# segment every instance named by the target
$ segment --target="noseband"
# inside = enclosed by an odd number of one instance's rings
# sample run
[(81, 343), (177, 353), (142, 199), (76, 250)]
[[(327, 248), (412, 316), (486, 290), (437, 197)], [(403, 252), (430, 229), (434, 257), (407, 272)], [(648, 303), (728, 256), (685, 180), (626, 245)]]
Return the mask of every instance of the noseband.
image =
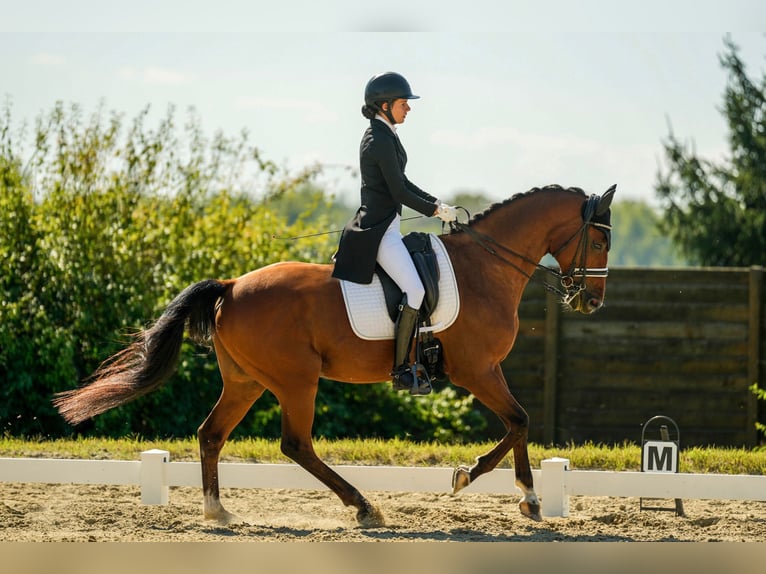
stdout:
[[(606, 278), (608, 274), (608, 267), (598, 268), (587, 267), (588, 241), (587, 230), (591, 226), (611, 231), (611, 225), (586, 221), (576, 233), (572, 236), (557, 250), (551, 254), (555, 257), (565, 249), (579, 233), (578, 248), (567, 272), (563, 274), (551, 268), (537, 264), (536, 267), (555, 276), (559, 279), (564, 291), (555, 288), (543, 281), (546, 288), (558, 294), (561, 298), (563, 303), (567, 305), (583, 291), (586, 289), (586, 277), (595, 277)], [(575, 263), (579, 256), (579, 267)]]
[[(548, 252), (556, 258), (575, 238), (579, 237), (577, 250), (566, 273), (562, 273), (558, 270), (541, 264), (499, 243), (491, 237), (472, 229), (469, 225), (454, 221), (449, 224), (454, 229), (464, 231), (478, 244), (491, 254), (515, 269), (530, 280), (534, 280), (532, 275), (528, 273), (522, 268), (502, 255), (500, 251), (504, 252), (533, 265), (538, 269), (559, 280), (561, 288), (542, 279), (541, 282), (545, 289), (558, 295), (562, 302), (567, 305), (586, 289), (586, 277), (595, 277), (606, 278), (608, 274), (608, 268), (591, 268), (586, 266), (588, 251), (588, 228), (592, 226), (600, 229), (606, 235), (609, 249), (611, 226), (608, 222), (594, 221), (595, 214), (599, 201), (598, 195), (592, 195), (583, 206), (583, 225), (554, 252)], [(579, 265), (575, 262), (579, 260)]]

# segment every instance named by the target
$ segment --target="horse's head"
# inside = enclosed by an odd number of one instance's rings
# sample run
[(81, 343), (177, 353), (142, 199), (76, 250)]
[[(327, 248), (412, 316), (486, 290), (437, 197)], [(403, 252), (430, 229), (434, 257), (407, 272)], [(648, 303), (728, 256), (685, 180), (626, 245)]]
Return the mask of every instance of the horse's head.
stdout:
[(607, 264), (608, 253), (611, 243), (610, 207), (616, 188), (613, 184), (602, 196), (592, 195), (581, 204), (577, 231), (572, 234), (571, 228), (564, 229), (554, 237), (551, 246), (551, 252), (559, 264), (562, 276), (562, 285), (566, 292), (563, 300), (571, 309), (587, 314), (597, 311), (603, 304), (608, 271)]

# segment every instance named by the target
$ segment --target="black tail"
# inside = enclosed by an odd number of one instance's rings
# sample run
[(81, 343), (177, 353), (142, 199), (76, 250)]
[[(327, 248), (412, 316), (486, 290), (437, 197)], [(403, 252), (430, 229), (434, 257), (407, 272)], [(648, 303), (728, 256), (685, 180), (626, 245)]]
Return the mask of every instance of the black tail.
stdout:
[(131, 401), (156, 389), (164, 383), (175, 371), (179, 357), (185, 327), (188, 320), (190, 335), (194, 340), (203, 341), (211, 336), (215, 329), (215, 305), (228, 287), (227, 283), (214, 280), (205, 280), (188, 287), (173, 300), (159, 319), (150, 327), (137, 334), (130, 345), (103, 363), (92, 376), (90, 382), (80, 388), (55, 394), (53, 404), (70, 424), (77, 424), (91, 417)]

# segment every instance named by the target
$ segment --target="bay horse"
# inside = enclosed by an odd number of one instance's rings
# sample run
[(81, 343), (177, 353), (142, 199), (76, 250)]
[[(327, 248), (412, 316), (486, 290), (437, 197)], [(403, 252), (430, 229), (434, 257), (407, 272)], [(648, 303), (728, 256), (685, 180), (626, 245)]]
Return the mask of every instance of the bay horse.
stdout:
[[(220, 503), (218, 471), (219, 453), (233, 429), (268, 388), (281, 405), (281, 451), (331, 489), (345, 505), (357, 508), (356, 519), (361, 526), (383, 526), (384, 516), (359, 491), (318, 458), (312, 445), (312, 428), (319, 377), (358, 385), (389, 380), (393, 353), (392, 340), (363, 340), (355, 335), (347, 318), (339, 281), (331, 277), (332, 265), (281, 261), (229, 280), (204, 280), (188, 287), (169, 304), (156, 323), (137, 334), (130, 345), (103, 363), (85, 386), (57, 394), (52, 401), (66, 420), (73, 425), (157, 389), (175, 371), (186, 326), (195, 341), (212, 341), (223, 382), (221, 397), (198, 430), (202, 473), (204, 517), (225, 524), (239, 520)], [(496, 446), (469, 466), (458, 466), (453, 475), (453, 492), (457, 492), (491, 470), (513, 449), (516, 486), (521, 490), (520, 513), (540, 521), (540, 501), (535, 493), (527, 449), (528, 415), (511, 393), (500, 366), (512, 348), (519, 329), (518, 307), (525, 287), (545, 253), (553, 254), (562, 272), (543, 267), (561, 283), (546, 284), (571, 309), (588, 314), (602, 307), (605, 292), (610, 231), (609, 216), (615, 185), (602, 195), (586, 195), (581, 189), (550, 186), (533, 189), (496, 204), (440, 236), (452, 262), (460, 296), (460, 311), (453, 325), (438, 334), (443, 346), (444, 371), (454, 385), (465, 388), (500, 418), (507, 432)]]

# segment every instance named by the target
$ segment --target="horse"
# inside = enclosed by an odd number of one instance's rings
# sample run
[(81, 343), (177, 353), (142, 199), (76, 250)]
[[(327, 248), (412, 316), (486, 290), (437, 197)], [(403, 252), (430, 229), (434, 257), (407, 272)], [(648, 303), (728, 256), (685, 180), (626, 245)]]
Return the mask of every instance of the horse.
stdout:
[[(73, 425), (155, 390), (175, 372), (185, 331), (196, 341), (212, 342), (224, 386), (219, 399), (198, 430), (202, 479), (204, 518), (227, 524), (241, 520), (225, 509), (219, 496), (218, 457), (229, 435), (267, 388), (281, 405), (281, 451), (332, 490), (346, 506), (356, 507), (356, 519), (362, 527), (384, 526), (385, 520), (379, 509), (316, 455), (311, 438), (319, 378), (362, 385), (391, 379), (393, 340), (365, 340), (355, 335), (347, 317), (339, 281), (331, 276), (332, 265), (290, 261), (274, 263), (230, 280), (207, 279), (186, 287), (167, 307), (155, 323), (134, 335), (129, 345), (103, 363), (84, 386), (56, 394), (52, 401), (66, 421)], [(519, 328), (518, 307), (525, 287), (538, 266), (559, 281), (544, 285), (559, 295), (563, 307), (589, 315), (603, 305), (606, 284), (608, 248), (611, 239), (610, 206), (616, 187), (612, 186), (602, 195), (588, 195), (581, 189), (551, 185), (519, 193), (439, 235), (452, 262), (460, 297), (460, 310), (453, 324), (438, 334), (443, 347), (443, 369), (452, 384), (464, 388), (501, 419), (507, 433), (471, 466), (460, 465), (454, 470), (452, 487), (455, 494), (492, 469), (513, 449), (516, 487), (521, 491), (520, 513), (534, 520), (541, 520), (539, 500), (535, 492), (527, 449), (529, 416), (512, 394), (500, 366), (513, 347)], [(553, 255), (561, 271), (539, 265), (546, 253)]]

